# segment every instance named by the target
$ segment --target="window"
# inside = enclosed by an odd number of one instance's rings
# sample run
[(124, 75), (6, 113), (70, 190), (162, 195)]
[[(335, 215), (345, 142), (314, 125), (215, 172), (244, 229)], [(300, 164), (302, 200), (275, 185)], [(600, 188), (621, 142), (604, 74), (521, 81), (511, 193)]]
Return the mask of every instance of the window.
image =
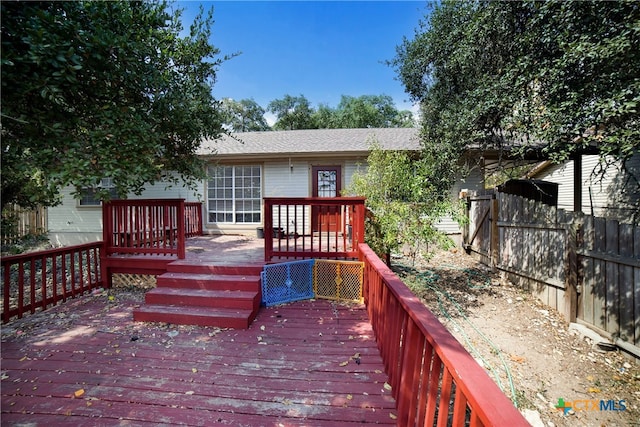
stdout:
[(261, 170), (259, 166), (209, 166), (208, 171), (208, 186), (207, 191), (208, 213), (208, 222), (213, 223), (261, 223)]
[(101, 206), (101, 202), (96, 196), (97, 189), (98, 188), (104, 188), (109, 190), (112, 199), (117, 199), (117, 193), (112, 178), (103, 178), (98, 186), (99, 187), (88, 188), (82, 189), (81, 194), (81, 198), (79, 202), (80, 206)]

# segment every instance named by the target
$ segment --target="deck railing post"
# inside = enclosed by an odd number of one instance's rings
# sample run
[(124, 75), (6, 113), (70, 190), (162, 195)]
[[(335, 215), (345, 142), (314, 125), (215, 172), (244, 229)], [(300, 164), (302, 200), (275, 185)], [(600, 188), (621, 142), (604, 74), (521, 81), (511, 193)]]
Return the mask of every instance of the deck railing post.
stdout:
[(176, 214), (177, 220), (177, 243), (178, 255), (177, 253), (179, 259), (185, 259), (186, 255), (185, 223), (185, 199), (179, 199), (178, 202)]
[(103, 229), (103, 237), (102, 248), (100, 251), (100, 273), (101, 277), (104, 282), (104, 288), (111, 288), (112, 281), (106, 260), (109, 254), (107, 249), (113, 246), (113, 236), (114, 232), (113, 227), (113, 207), (111, 203), (107, 202), (103, 202), (102, 205)]
[(273, 250), (273, 220), (272, 205), (272, 201), (268, 199), (264, 199), (264, 235), (265, 261), (270, 261)]

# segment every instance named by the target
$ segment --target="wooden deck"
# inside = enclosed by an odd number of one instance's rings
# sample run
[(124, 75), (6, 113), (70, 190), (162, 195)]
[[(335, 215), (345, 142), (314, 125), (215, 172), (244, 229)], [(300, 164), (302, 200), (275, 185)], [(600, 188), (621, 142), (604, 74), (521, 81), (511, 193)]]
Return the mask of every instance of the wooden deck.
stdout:
[(371, 423), (395, 425), (395, 403), (386, 384), (387, 378), (364, 307), (319, 300), (306, 301), (262, 309), (249, 330), (221, 330), (216, 328), (133, 322), (132, 309), (143, 302), (143, 294), (113, 289), (109, 291), (98, 291), (5, 325), (2, 330), (2, 425), (92, 425), (155, 425), (317, 426), (360, 425)]

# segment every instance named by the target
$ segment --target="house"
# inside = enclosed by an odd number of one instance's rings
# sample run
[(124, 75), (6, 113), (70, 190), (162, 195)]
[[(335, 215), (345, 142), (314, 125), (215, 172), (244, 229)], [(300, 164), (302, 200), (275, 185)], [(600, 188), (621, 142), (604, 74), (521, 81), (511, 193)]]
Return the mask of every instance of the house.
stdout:
[[(330, 129), (256, 132), (239, 133), (216, 140), (203, 141), (198, 153), (208, 161), (206, 182), (201, 182), (197, 192), (184, 187), (168, 187), (162, 183), (149, 186), (141, 195), (130, 198), (183, 198), (187, 201), (203, 201), (203, 232), (213, 234), (237, 234), (256, 235), (257, 229), (264, 224), (262, 197), (332, 197), (341, 195), (341, 191), (348, 186), (354, 173), (365, 165), (371, 144), (375, 142), (387, 150), (420, 150), (417, 130), (412, 128), (377, 128), (373, 129)], [(102, 240), (102, 215), (100, 202), (91, 198), (91, 192), (79, 200), (72, 196), (72, 188), (64, 190), (62, 204), (49, 209), (49, 232), (52, 243), (61, 246)], [(108, 186), (113, 184), (106, 178), (101, 185)]]
[[(604, 164), (598, 155), (584, 155), (577, 159), (573, 159), (561, 164), (554, 164), (548, 161), (539, 163), (525, 178), (538, 179), (558, 184), (558, 192), (557, 207), (569, 211), (580, 210), (586, 214), (613, 219), (626, 223), (637, 223), (640, 219), (640, 154), (636, 154), (626, 163), (626, 170), (617, 162), (606, 158)], [(602, 167), (607, 167), (605, 174), (600, 173)]]

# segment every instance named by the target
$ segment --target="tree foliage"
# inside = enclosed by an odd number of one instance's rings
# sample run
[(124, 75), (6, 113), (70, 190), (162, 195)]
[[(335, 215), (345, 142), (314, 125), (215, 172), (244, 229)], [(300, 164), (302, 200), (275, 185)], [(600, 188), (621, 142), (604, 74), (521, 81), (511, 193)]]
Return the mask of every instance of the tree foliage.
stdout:
[(342, 95), (340, 102), (335, 110), (330, 109), (323, 115), (319, 114), (316, 121), (319, 128), (368, 128), (413, 127), (415, 124), (412, 115), (409, 111), (398, 111), (393, 103), (393, 99), (387, 95), (364, 95), (357, 97)]
[(277, 99), (270, 102), (267, 109), (276, 115), (277, 120), (273, 127), (276, 130), (312, 129), (316, 127), (312, 119), (313, 109), (310, 103), (306, 97), (302, 95), (298, 96), (285, 95), (282, 99)]
[(254, 99), (245, 99), (238, 101), (228, 98), (222, 99), (222, 108), (224, 124), (230, 130), (235, 132), (265, 131), (270, 129), (264, 116), (266, 112)]
[[(1, 111), (2, 153), (2, 203), (17, 202), (22, 205), (55, 204), (60, 188), (71, 184), (78, 190), (96, 186), (103, 177), (111, 177), (115, 183), (119, 197), (141, 192), (146, 183), (182, 178), (189, 184), (202, 176), (204, 169), (194, 153), (203, 137), (215, 138), (222, 132), (221, 119), (212, 91), (217, 69), (224, 59), (218, 57), (219, 51), (209, 43), (213, 11), (205, 15), (202, 9), (186, 36), (181, 36), (180, 9), (172, 12), (165, 2), (2, 2)], [(98, 197), (109, 198), (108, 191), (98, 191)]]
[(450, 240), (435, 228), (435, 224), (443, 215), (455, 213), (456, 208), (448, 196), (450, 188), (448, 182), (438, 181), (432, 181), (424, 178), (434, 175), (434, 165), (427, 159), (418, 156), (410, 152), (382, 150), (374, 140), (367, 161), (367, 168), (356, 172), (346, 193), (367, 197), (367, 205), (371, 210), (373, 215), (367, 218), (366, 241), (377, 253), (389, 253), (395, 251), (403, 244), (412, 249), (414, 257), (418, 252), (426, 253), (430, 244), (445, 246), (451, 244)]
[(438, 146), (445, 159), (450, 159), (470, 145), (485, 147), (514, 149), (522, 156), (533, 150), (558, 162), (596, 147), (604, 157), (611, 156), (624, 162), (637, 150), (640, 143), (640, 124), (637, 107), (640, 98), (640, 3), (624, 1), (601, 2), (591, 1), (541, 2), (445, 1), (434, 5), (426, 21), (421, 22), (412, 40), (405, 39), (391, 64), (413, 99), (420, 102), (422, 113), (423, 139), (433, 147)]
[(370, 128), (413, 127), (415, 123), (411, 112), (404, 110), (400, 111), (394, 106), (392, 97), (385, 95), (364, 95), (357, 97), (342, 95), (339, 105), (334, 109), (322, 103), (316, 110), (312, 107), (307, 98), (302, 95), (295, 97), (286, 94), (283, 98), (272, 101), (268, 107), (269, 111), (275, 113), (278, 119), (274, 126), (275, 130), (342, 128)]

